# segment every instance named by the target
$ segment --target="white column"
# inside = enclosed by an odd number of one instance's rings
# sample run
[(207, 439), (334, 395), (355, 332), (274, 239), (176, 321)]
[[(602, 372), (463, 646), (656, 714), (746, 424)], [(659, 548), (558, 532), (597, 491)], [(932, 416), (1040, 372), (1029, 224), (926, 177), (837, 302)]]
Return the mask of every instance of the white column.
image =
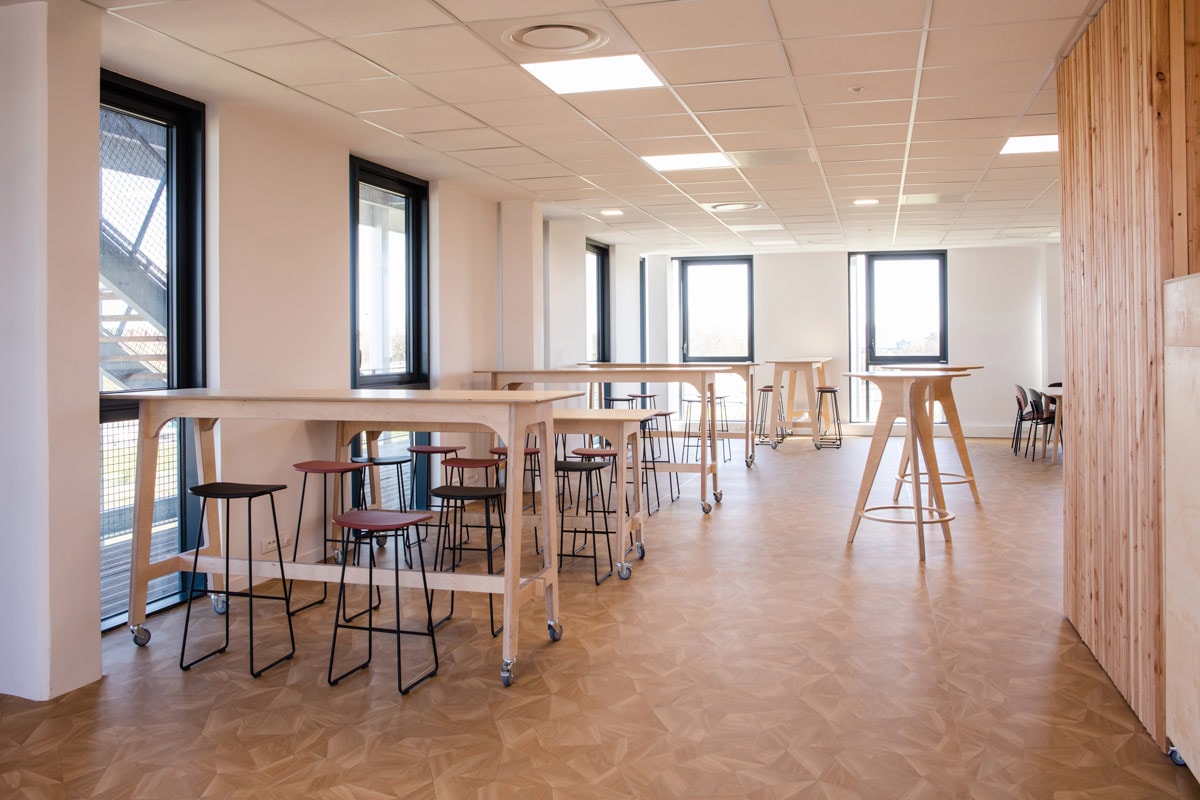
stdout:
[(0, 438), (7, 452), (0, 478), (0, 505), (6, 512), (0, 563), (0, 641), (7, 642), (0, 663), (0, 692), (46, 700), (101, 677), (99, 618), (98, 392), (98, 139), (100, 10), (82, 3), (52, 0), (0, 7), (0, 199), (0, 335), (0, 371), (7, 387), (0, 395)]
[(544, 325), (545, 285), (543, 267), (543, 221), (540, 203), (514, 200), (500, 202), (500, 321), (499, 366), (507, 368), (539, 368), (544, 366)]

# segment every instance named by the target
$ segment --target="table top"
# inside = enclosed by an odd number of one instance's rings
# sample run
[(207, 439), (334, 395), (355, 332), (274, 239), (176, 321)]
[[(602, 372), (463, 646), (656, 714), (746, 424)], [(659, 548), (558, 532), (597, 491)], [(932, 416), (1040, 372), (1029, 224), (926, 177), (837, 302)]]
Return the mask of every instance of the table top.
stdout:
[(103, 393), (103, 397), (114, 399), (161, 401), (159, 400), (194, 400), (266, 402), (299, 402), (332, 403), (350, 401), (365, 403), (447, 403), (464, 404), (481, 403), (524, 404), (549, 402), (583, 395), (580, 391), (508, 391), (484, 390), (398, 389), (371, 389), (313, 390), (298, 389), (276, 390), (248, 390), (205, 388), (172, 389)]
[(879, 369), (897, 370), (906, 371), (924, 371), (957, 372), (984, 369), (984, 365), (965, 365), (927, 364), (898, 364), (896, 365), (879, 365)]
[(832, 357), (796, 357), (794, 358), (781, 358), (768, 360), (769, 363), (773, 363), (777, 366), (791, 364), (814, 364), (827, 362), (832, 360)]
[(601, 369), (658, 369), (682, 367), (715, 368), (722, 368), (735, 369), (741, 367), (761, 366), (760, 362), (740, 361), (703, 361), (681, 362), (579, 362), (578, 366)]
[(1057, 399), (1063, 399), (1063, 387), (1053, 387), (1042, 391), (1042, 394), (1053, 397)]
[(898, 382), (910, 380), (916, 380), (961, 377), (970, 376), (971, 372), (949, 372), (938, 370), (905, 370), (903, 371), (879, 371), (851, 372), (843, 373), (846, 377), (867, 379), (877, 382)]
[(653, 418), (656, 412), (654, 409), (576, 409), (556, 408), (552, 414), (556, 423), (560, 421), (587, 422), (599, 421), (604, 422), (632, 422), (639, 423)]

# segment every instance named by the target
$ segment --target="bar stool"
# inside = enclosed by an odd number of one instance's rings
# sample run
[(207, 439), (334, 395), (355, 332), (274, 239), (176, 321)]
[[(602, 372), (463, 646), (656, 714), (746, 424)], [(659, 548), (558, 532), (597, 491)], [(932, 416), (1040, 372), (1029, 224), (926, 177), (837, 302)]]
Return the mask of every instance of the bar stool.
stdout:
[[(402, 627), (400, 610), (399, 553), (406, 552), (412, 543), (408, 541), (410, 527), (433, 518), (428, 512), (416, 513), (377, 509), (368, 510), (358, 509), (334, 516), (334, 522), (343, 528), (346, 533), (343, 546), (349, 548), (352, 531), (369, 541), (372, 537), (391, 536), (397, 539), (393, 564), (393, 576), (395, 627), (380, 627), (375, 624), (374, 607), (368, 604), (366, 626), (343, 621), (346, 587), (345, 575), (346, 559), (342, 563), (327, 679), (331, 686), (369, 665), (373, 654), (373, 634), (377, 632), (395, 634), (397, 646), (397, 684), (400, 694), (407, 694), (414, 686), (437, 674), (439, 663), (432, 614), (432, 593), (429, 588), (422, 549), (418, 544), (417, 548), (425, 610), (425, 623), (423, 629), (407, 629)], [(406, 685), (403, 680), (401, 635), (429, 637), (433, 656), (433, 668)], [(338, 633), (342, 629), (367, 631), (367, 659), (335, 677), (333, 673)], [(368, 560), (368, 597), (374, 587), (374, 559)]]
[[(671, 422), (674, 412), (667, 410), (655, 412), (655, 420), (661, 419), (663, 423), (661, 430), (665, 433), (666, 447), (665, 458), (655, 458), (656, 463), (675, 463), (676, 457), (672, 426)], [(680, 495), (679, 473), (673, 470), (668, 472), (668, 485), (670, 498), (673, 503)]]
[(814, 442), (814, 447), (819, 450), (825, 447), (840, 448), (842, 443), (842, 433), (838, 401), (838, 386), (817, 386), (816, 390), (817, 394), (817, 405), (815, 413), (819, 426), (827, 397), (830, 406), (834, 428), (832, 434), (825, 430)]
[(380, 498), (372, 497), (372, 504), (383, 508), (383, 488), (382, 484), (383, 472), (382, 468), (390, 466), (395, 467), (395, 476), (397, 503), (393, 510), (407, 511), (408, 507), (403, 470), (404, 465), (412, 463), (412, 457), (397, 455), (382, 455), (373, 457), (369, 456), (352, 456), (351, 461), (357, 464), (365, 464), (375, 467), (379, 475), (380, 481)]
[(755, 434), (756, 438), (759, 443), (764, 443), (768, 440), (767, 429), (767, 418), (769, 411), (771, 395), (773, 391), (773, 385), (758, 386), (757, 408), (755, 418)]
[[(290, 592), (285, 576), (273, 493), (286, 489), (286, 485), (213, 482), (190, 487), (188, 492), (202, 499), (193, 564), (187, 583), (187, 607), (180, 653), (180, 668), (185, 671), (200, 662), (225, 651), (229, 643), (230, 622), (227, 603), (228, 596), (246, 597), (248, 601), (249, 650), (250, 674), (256, 678), (275, 665), (292, 658), (295, 652), (295, 639), (291, 621)], [(253, 559), (252, 500), (263, 496), (270, 497), (276, 555), (283, 595), (256, 594), (254, 590)], [(195, 583), (207, 502), (211, 500), (224, 501), (224, 523), (221, 527), (224, 533), (225, 575), (226, 587), (221, 593), (207, 587), (197, 590)], [(256, 597), (261, 600), (283, 601), (291, 646), (289, 651), (261, 669), (255, 669), (254, 650), (254, 619), (253, 602)], [(190, 661), (184, 661), (193, 599), (198, 596), (211, 595), (215, 611), (225, 617), (223, 645), (214, 650)], [(246, 591), (233, 591), (228, 588), (230, 576), (229, 512), (231, 499), (243, 499), (247, 501), (246, 523), (248, 587)]]
[[(531, 513), (537, 514), (537, 483), (541, 476), (540, 448), (536, 446), (536, 439), (527, 434), (523, 453), (525, 469), (525, 475), (529, 477), (530, 493), (531, 502), (522, 508), (531, 508)], [(490, 453), (506, 461), (508, 456), (508, 448), (502, 445), (488, 449)], [(507, 481), (507, 466), (505, 472)]]
[[(449, 557), (450, 571), (454, 572), (461, 563), (465, 551), (484, 552), (488, 575), (499, 574), (504, 569), (496, 570), (493, 554), (503, 547), (505, 542), (504, 507), (505, 488), (501, 486), (470, 486), (446, 484), (432, 490), (431, 495), (439, 500), (438, 534), (435, 546), (435, 569), (444, 572), (448, 553)], [(485, 540), (482, 547), (468, 547), (469, 532), (465, 517), (470, 503), (483, 503)], [(490, 630), (493, 638), (503, 631), (503, 627), (496, 627), (493, 600), (489, 593), (488, 597)], [(448, 613), (435, 624), (440, 625), (453, 616), (455, 592), (450, 592), (450, 605)], [(501, 541), (494, 543), (494, 531), (498, 528)], [(497, 526), (493, 525), (492, 517), (493, 509), (499, 522)]]
[[(613, 574), (613, 565), (610, 529), (608, 519), (608, 507), (601, 490), (599, 473), (612, 463), (593, 459), (576, 460), (555, 460), (555, 473), (558, 484), (560, 527), (559, 562), (558, 567), (561, 571), (563, 558), (581, 558), (593, 561), (594, 581), (597, 586)], [(587, 528), (567, 528), (565, 513), (572, 475), (577, 477), (579, 486), (577, 491), (578, 503), (575, 507), (576, 513), (582, 509), (591, 523)], [(608, 570), (602, 577), (599, 572), (598, 546), (595, 537), (605, 536), (609, 565)], [(592, 501), (596, 494), (600, 494), (601, 518), (603, 522), (603, 531), (596, 525), (596, 505)], [(573, 535), (572, 549), (568, 553), (563, 544), (568, 529)], [(588, 537), (592, 542), (592, 552), (590, 556), (585, 553)], [(578, 544), (579, 536), (583, 536), (583, 545)], [(575, 513), (576, 520), (583, 515)], [(586, 496), (584, 484), (586, 480)]]
[[(296, 561), (301, 535), (307, 480), (310, 474), (320, 475), (322, 482), (322, 562), (329, 558), (328, 546), (330, 542), (335, 545), (333, 553), (335, 563), (341, 564), (345, 554), (340, 547), (341, 539), (333, 534), (331, 529), (333, 524), (330, 518), (328, 495), (330, 481), (325, 479), (329, 476), (336, 476), (339, 482), (340, 512), (346, 511), (345, 502), (346, 494), (344, 477), (348, 474), (365, 469), (364, 464), (348, 462), (315, 460), (293, 463), (293, 468), (303, 474), (301, 494), (298, 511), (296, 533), (293, 543), (292, 563)], [(322, 593), (320, 598), (290, 611), (292, 615), (324, 602), (327, 596), (327, 584), (322, 583)], [(360, 507), (363, 496), (360, 491)]]
[[(452, 455), (465, 448), (465, 445), (410, 445), (407, 450), (415, 457), (414, 469), (419, 462), (423, 461), (425, 468), (426, 485), (427, 489), (432, 485), (432, 458), (436, 455), (445, 456)], [(412, 509), (417, 509), (416, 494), (416, 479), (414, 475), (410, 488), (410, 499), (408, 507)]]

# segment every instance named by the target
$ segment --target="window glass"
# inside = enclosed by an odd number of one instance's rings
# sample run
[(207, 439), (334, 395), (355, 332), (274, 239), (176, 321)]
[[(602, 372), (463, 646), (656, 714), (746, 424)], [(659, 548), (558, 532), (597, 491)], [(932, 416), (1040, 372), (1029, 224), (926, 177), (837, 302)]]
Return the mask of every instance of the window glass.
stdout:
[(681, 273), (683, 313), (682, 357), (686, 361), (752, 361), (752, 275), (750, 259), (724, 260), (689, 260), (681, 261)]

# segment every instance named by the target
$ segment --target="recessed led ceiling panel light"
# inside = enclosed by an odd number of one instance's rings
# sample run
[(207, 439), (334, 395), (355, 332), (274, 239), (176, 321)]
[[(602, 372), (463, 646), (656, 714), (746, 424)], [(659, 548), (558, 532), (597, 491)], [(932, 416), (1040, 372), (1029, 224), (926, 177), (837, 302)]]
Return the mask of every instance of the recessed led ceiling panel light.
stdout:
[(1058, 152), (1058, 137), (1055, 133), (1050, 135), (1015, 136), (1009, 138), (1000, 152), (1005, 154)]
[(874, 198), (863, 198), (861, 199), (857, 199), (853, 201), (853, 205), (860, 206), (877, 205), (879, 202), (879, 200)]
[(732, 163), (725, 154), (717, 152), (711, 153), (681, 154), (654, 156), (646, 156), (642, 159), (656, 171), (666, 171), (692, 169), (702, 169), (726, 167), (731, 167)]
[(604, 216), (620, 216), (625, 213), (620, 209), (602, 209), (599, 213)]
[(557, 94), (568, 94), (661, 86), (662, 82), (638, 54), (524, 64), (520, 65)]

